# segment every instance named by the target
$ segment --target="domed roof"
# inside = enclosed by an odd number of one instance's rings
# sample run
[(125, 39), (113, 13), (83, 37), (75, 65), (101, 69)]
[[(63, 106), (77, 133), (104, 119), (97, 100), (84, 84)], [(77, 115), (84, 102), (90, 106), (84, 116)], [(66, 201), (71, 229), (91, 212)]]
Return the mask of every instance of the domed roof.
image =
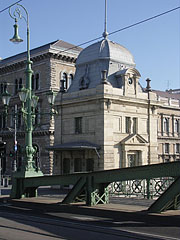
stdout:
[(134, 59), (133, 56), (126, 48), (119, 44), (113, 42), (107, 39), (104, 39), (100, 41), (89, 46), (82, 51), (81, 52), (78, 57), (76, 63), (76, 65), (86, 64), (91, 62), (94, 61), (102, 59), (111, 60), (122, 64), (126, 64), (134, 67), (135, 65)]

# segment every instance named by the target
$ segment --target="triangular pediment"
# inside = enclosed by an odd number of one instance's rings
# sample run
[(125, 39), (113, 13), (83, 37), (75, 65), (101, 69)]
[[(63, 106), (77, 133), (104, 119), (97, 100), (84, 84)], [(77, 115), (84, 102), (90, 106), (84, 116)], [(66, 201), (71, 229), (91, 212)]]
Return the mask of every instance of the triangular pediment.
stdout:
[(132, 134), (123, 139), (120, 143), (123, 144), (141, 144), (143, 145), (147, 143), (147, 142), (141, 135), (137, 134)]

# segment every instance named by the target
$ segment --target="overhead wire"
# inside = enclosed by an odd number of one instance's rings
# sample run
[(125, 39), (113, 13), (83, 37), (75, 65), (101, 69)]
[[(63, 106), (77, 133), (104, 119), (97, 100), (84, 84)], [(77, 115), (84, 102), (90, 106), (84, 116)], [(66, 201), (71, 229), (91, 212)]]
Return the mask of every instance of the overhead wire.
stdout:
[[(108, 35), (112, 35), (125, 30), (130, 28), (141, 24), (154, 19), (162, 16), (169, 13), (177, 10), (180, 9), (180, 6), (177, 7), (169, 10), (156, 15), (140, 21), (135, 23), (122, 28), (109, 33)], [(82, 43), (72, 47), (66, 49), (58, 52), (59, 53), (63, 53), (77, 48), (90, 43), (101, 39), (104, 37), (102, 36), (95, 38)], [(20, 0), (2, 10), (0, 12), (1, 13), (6, 10), (13, 6), (22, 1), (23, 0)]]
[[(169, 13), (177, 10), (180, 9), (180, 6), (179, 6), (175, 8), (174, 8), (159, 14), (148, 18), (135, 23), (122, 28), (109, 33), (108, 35), (112, 35), (125, 30), (130, 28), (141, 24), (154, 19), (162, 16)], [(103, 38), (103, 36), (102, 36), (95, 38), (91, 40), (87, 41), (72, 47), (66, 49), (59, 52), (57, 53), (63, 53), (68, 51), (82, 46), (95, 41)]]
[(20, 0), (16, 2), (5, 8), (1, 10), (0, 9), (0, 13), (1, 13), (13, 6), (22, 1), (23, 0)]

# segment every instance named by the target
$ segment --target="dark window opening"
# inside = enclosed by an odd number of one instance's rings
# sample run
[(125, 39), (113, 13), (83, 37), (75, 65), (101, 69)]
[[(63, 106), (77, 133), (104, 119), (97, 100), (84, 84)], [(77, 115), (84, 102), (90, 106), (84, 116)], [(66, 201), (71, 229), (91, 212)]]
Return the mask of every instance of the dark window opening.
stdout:
[(78, 117), (76, 118), (75, 119), (75, 133), (77, 134), (81, 134), (82, 132), (82, 117)]
[(77, 157), (74, 161), (74, 172), (82, 172), (82, 159), (78, 158)]
[(66, 158), (64, 158), (63, 161), (63, 174), (69, 174), (70, 172), (70, 159)]
[(90, 159), (87, 159), (86, 162), (86, 171), (89, 172), (94, 171), (94, 161), (91, 157)]
[(165, 143), (165, 153), (169, 153), (169, 143)]

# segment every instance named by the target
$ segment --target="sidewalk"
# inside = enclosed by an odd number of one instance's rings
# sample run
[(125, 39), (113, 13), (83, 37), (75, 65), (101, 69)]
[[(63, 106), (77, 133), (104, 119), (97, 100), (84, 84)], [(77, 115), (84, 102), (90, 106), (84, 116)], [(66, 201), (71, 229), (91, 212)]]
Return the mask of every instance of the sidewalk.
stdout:
[[(6, 188), (2, 187), (0, 189), (3, 194), (0, 197), (0, 202), (16, 203), (21, 204), (19, 203), (25, 204), (29, 203), (30, 204), (40, 204), (55, 208), (59, 208), (64, 205), (60, 204), (66, 195), (68, 191), (68, 190), (53, 189), (50, 187), (43, 188), (43, 187), (38, 189), (38, 197), (34, 198), (13, 199), (13, 200), (9, 198), (10, 190), (10, 186)], [(110, 198), (110, 203), (108, 204), (101, 204), (94, 206), (90, 206), (92, 207), (87, 206), (83, 203), (74, 203), (69, 205), (72, 207), (81, 206), (81, 208), (92, 209), (119, 211), (135, 213), (136, 212), (143, 214), (147, 214), (147, 210), (150, 205), (155, 201), (153, 200), (135, 198), (113, 197)], [(180, 218), (180, 210), (170, 210), (159, 214), (150, 214), (153, 215), (168, 216), (172, 216)]]

